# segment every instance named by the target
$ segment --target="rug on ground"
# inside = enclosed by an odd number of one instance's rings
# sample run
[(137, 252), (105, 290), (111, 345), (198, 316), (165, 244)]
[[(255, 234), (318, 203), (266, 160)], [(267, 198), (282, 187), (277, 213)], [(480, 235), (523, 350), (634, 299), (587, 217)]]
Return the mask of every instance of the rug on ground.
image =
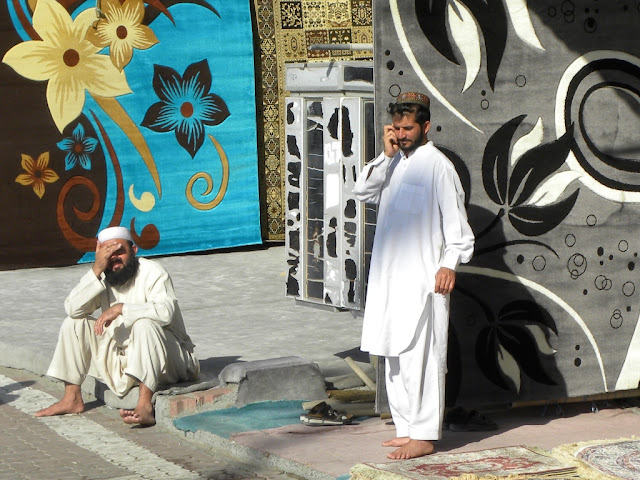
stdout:
[(351, 469), (352, 480), (400, 480), (404, 479), (427, 480), (464, 480), (531, 479), (535, 478), (554, 479), (577, 478), (575, 464), (563, 462), (531, 447), (516, 446), (462, 453), (440, 453), (415, 459), (382, 464), (358, 464)]
[(229, 439), (235, 433), (257, 430), (262, 430), (300, 423), (300, 415), (305, 412), (301, 407), (302, 399), (292, 401), (271, 401), (254, 403), (238, 408), (234, 407), (204, 412), (179, 418), (174, 421), (174, 425), (180, 430), (193, 432), (201, 430)]
[(552, 450), (553, 456), (563, 462), (573, 462), (581, 478), (585, 480), (637, 480), (640, 476), (640, 439), (636, 438), (594, 441), (563, 445)]

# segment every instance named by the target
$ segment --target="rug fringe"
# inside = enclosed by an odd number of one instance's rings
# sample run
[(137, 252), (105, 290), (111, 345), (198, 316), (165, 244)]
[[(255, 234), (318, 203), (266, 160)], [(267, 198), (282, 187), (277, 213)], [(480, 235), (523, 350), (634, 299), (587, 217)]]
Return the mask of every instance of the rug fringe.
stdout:
[[(366, 468), (361, 471), (354, 471), (357, 465), (353, 469), (352, 467), (350, 480), (399, 480), (399, 475), (393, 473), (376, 470), (370, 468)], [(464, 474), (457, 477), (451, 477), (447, 480), (526, 480), (532, 477), (529, 475), (519, 475), (497, 476), (492, 475), (484, 476), (479, 476), (475, 474)], [(579, 476), (570, 475), (563, 477), (567, 480), (575, 479), (586, 480), (610, 480), (608, 479), (595, 479)], [(536, 478), (545, 478), (540, 475), (536, 475)], [(554, 479), (558, 478), (555, 474)]]
[[(491, 475), (483, 476), (479, 476), (475, 474), (464, 474), (457, 477), (451, 477), (447, 480), (528, 480), (532, 478), (532, 474), (523, 475), (517, 474), (518, 475), (497, 476)], [(568, 474), (564, 474), (560, 477), (556, 474), (533, 474), (536, 479), (542, 479), (548, 477), (554, 480), (585, 480), (581, 477), (570, 473)]]
[(578, 475), (581, 480), (620, 480), (620, 478), (608, 475), (601, 472), (597, 471), (592, 467), (578, 459), (567, 453), (562, 452), (558, 452), (557, 455), (554, 455), (557, 459), (574, 465)]
[(394, 473), (376, 469), (367, 465), (361, 464), (356, 464), (350, 471), (350, 480), (398, 480), (398, 475)]
[(486, 476), (479, 476), (475, 474), (462, 474), (461, 476), (455, 477), (450, 477), (449, 480), (527, 480), (528, 476), (517, 475), (499, 476), (490, 475)]

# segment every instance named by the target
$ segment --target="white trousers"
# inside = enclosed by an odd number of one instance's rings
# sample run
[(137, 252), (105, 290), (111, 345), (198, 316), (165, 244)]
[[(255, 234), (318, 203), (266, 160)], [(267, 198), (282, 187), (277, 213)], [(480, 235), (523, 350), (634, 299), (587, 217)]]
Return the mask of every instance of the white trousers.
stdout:
[(182, 347), (172, 333), (164, 329), (154, 321), (143, 319), (136, 321), (130, 329), (113, 322), (100, 337), (94, 333), (95, 318), (90, 317), (83, 319), (73, 319), (67, 316), (61, 327), (57, 345), (47, 375), (72, 384), (81, 385), (88, 374), (102, 381), (117, 395), (123, 396), (134, 386), (142, 383), (154, 392), (160, 384), (169, 384), (198, 378), (199, 372), (199, 363), (193, 354)]
[(409, 347), (398, 356), (386, 357), (385, 367), (387, 395), (397, 437), (407, 437), (418, 440), (439, 440), (442, 435), (442, 425), (445, 401), (445, 385), (449, 310), (448, 306), (449, 296), (435, 294), (431, 296), (420, 321), (414, 338)]

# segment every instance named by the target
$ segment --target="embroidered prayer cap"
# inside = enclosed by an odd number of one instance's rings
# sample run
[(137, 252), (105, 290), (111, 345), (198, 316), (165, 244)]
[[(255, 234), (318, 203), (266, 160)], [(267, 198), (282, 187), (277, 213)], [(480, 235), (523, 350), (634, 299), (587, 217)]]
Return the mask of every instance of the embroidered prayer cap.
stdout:
[(424, 94), (417, 92), (404, 92), (399, 95), (396, 99), (396, 104), (405, 104), (409, 103), (422, 105), (427, 108), (430, 108), (430, 100), (428, 96)]
[(123, 239), (135, 243), (128, 229), (120, 226), (110, 227), (106, 228), (99, 232), (98, 237), (98, 242), (102, 243), (109, 240), (116, 239)]

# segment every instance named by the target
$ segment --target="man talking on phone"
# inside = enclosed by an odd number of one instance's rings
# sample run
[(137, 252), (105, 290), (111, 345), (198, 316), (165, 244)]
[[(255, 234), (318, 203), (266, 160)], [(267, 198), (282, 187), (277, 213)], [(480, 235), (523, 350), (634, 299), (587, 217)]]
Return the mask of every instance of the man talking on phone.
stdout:
[(387, 455), (392, 459), (409, 459), (431, 454), (435, 448), (433, 442), (441, 438), (444, 402), (449, 312), (449, 294), (454, 289), (457, 266), (470, 260), (473, 253), (474, 235), (468, 223), (464, 202), (465, 194), (453, 163), (426, 138), (430, 128), (430, 98), (422, 93), (408, 92), (398, 96), (396, 102), (389, 105), (391, 124), (383, 127), (384, 152), (363, 168), (353, 190), (359, 201), (378, 204), (377, 224), (372, 254), (363, 326), (361, 349), (386, 358), (385, 373), (388, 400), (397, 435), (382, 444), (396, 449)]

